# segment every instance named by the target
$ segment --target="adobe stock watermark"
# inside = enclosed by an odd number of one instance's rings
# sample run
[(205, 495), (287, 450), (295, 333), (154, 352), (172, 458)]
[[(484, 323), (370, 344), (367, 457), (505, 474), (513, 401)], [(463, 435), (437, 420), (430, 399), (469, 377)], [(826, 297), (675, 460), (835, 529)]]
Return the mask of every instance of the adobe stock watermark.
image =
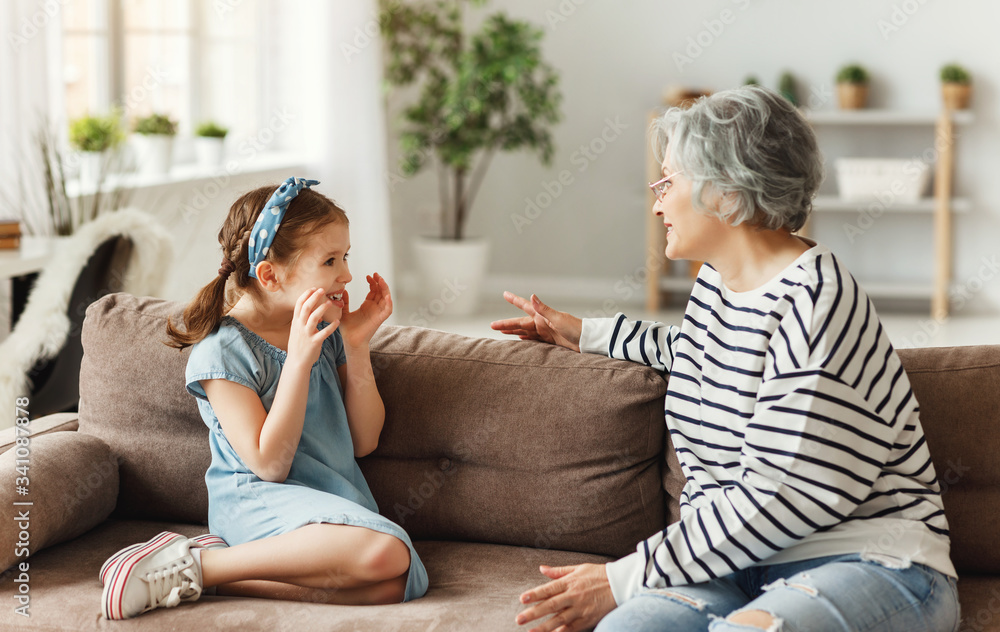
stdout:
[(557, 29), (559, 25), (567, 22), (569, 18), (575, 14), (579, 7), (586, 3), (587, 0), (561, 0), (558, 4), (555, 10), (550, 9), (545, 11), (545, 18), (549, 28), (553, 31)]
[(244, 0), (213, 0), (212, 6), (219, 18), (225, 18), (227, 14), (232, 13), (243, 4)]
[[(685, 67), (691, 64), (697, 59), (720, 38), (728, 27), (737, 21), (737, 14), (731, 8), (723, 8), (715, 18), (702, 21), (703, 29), (686, 39), (686, 44), (682, 51), (674, 51), (672, 58), (679, 72), (683, 72)], [(750, 4), (750, 0), (730, 0), (743, 12)]]
[(23, 17), (18, 25), (17, 30), (8, 32), (8, 41), (12, 51), (17, 54), (40, 32), (45, 29), (56, 16), (68, 0), (44, 0), (30, 17)]
[(163, 69), (159, 67), (154, 68), (147, 66), (144, 74), (142, 80), (127, 93), (123, 108), (127, 112), (132, 110), (139, 104), (145, 100), (149, 94), (160, 87), (168, 77), (168, 73)]
[(381, 32), (382, 27), (402, 5), (397, 1), (378, 3), (385, 7), (362, 25), (355, 27), (352, 42), (342, 42), (340, 48), (344, 57), (349, 63), (377, 40)]
[(447, 312), (450, 306), (454, 304), (463, 294), (469, 290), (469, 286), (464, 284), (457, 277), (443, 280), (441, 289), (437, 297), (433, 298), (424, 306), (419, 307), (410, 317), (409, 321), (410, 325), (418, 327), (428, 327)]
[(884, 41), (888, 41), (891, 36), (900, 31), (919, 10), (922, 7), (926, 4), (927, 0), (904, 0), (900, 3), (894, 3), (888, 19), (879, 19), (876, 24)]
[(213, 176), (211, 180), (198, 189), (188, 202), (181, 207), (180, 212), (185, 223), (189, 224), (202, 212), (225, 190), (233, 176), (237, 175), (275, 140), (277, 134), (284, 130), (297, 117), (283, 107), (273, 112), (268, 121), (268, 125), (242, 141), (238, 147), (238, 152), (242, 159), (228, 161), (223, 171)]
[(888, 209), (899, 203), (899, 198), (904, 196), (912, 186), (923, 178), (923, 171), (926, 166), (923, 162), (916, 158), (904, 164), (899, 177), (893, 179), (888, 186), (874, 193), (872, 202), (866, 207), (861, 208), (854, 223), (844, 223), (843, 228), (846, 236), (851, 244), (867, 232)]
[[(980, 265), (975, 274), (968, 277), (962, 283), (953, 285), (949, 292), (949, 300), (951, 307), (950, 313), (961, 311), (972, 298), (979, 293), (1000, 274), (1000, 256), (994, 253), (991, 257), (981, 256)], [(910, 337), (900, 337), (898, 348), (922, 348), (931, 344), (943, 325), (950, 321), (950, 316), (942, 319), (933, 318), (922, 320), (919, 324), (919, 330)]]
[[(541, 183), (542, 191), (533, 197), (524, 198), (526, 205), (523, 213), (511, 213), (510, 218), (517, 233), (521, 234), (526, 226), (530, 226), (547, 209), (575, 182), (576, 176), (568, 169), (562, 169), (554, 180), (548, 180)], [(584, 173), (621, 135), (623, 130), (629, 129), (629, 125), (621, 122), (618, 115), (613, 120), (608, 116), (604, 121), (605, 125), (601, 132), (587, 143), (581, 145), (570, 157), (570, 163), (577, 167), (577, 173)]]
[(897, 203), (897, 199), (913, 181), (922, 177), (922, 172), (926, 166), (936, 164), (940, 153), (956, 144), (960, 136), (956, 131), (949, 140), (944, 134), (936, 133), (933, 145), (925, 149), (918, 155), (914, 155), (902, 167), (900, 176), (891, 181), (888, 187), (876, 192), (871, 203), (866, 207), (860, 208), (855, 222), (842, 224), (845, 234), (852, 244), (875, 224), (875, 220), (882, 216), (890, 207)]

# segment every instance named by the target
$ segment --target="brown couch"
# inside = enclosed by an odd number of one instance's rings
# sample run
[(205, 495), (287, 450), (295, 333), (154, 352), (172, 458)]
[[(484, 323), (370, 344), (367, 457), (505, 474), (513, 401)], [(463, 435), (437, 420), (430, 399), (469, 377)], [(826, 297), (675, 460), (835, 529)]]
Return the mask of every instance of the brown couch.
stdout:
[[(179, 304), (115, 293), (91, 305), (84, 328), (80, 413), (33, 420), (30, 444), (19, 455), (28, 459), (28, 495), (19, 495), (12, 431), (7, 432), (0, 457), (0, 504), (30, 514), (26, 525), (6, 518), (0, 525), (5, 572), (0, 587), (0, 628), (219, 630), (514, 630), (520, 592), (546, 581), (537, 566), (609, 561), (633, 551), (636, 543), (675, 519), (682, 478), (664, 430), (662, 408), (666, 382), (660, 374), (641, 366), (536, 343), (474, 339), (413, 327), (383, 327), (373, 342), (373, 365), (388, 415), (379, 448), (360, 462), (382, 513), (408, 529), (429, 573), (428, 595), (411, 603), (369, 607), (206, 596), (196, 603), (152, 612), (130, 621), (110, 622), (100, 618), (99, 566), (115, 550), (168, 529), (191, 535), (206, 532), (207, 493), (202, 479), (210, 459), (206, 429), (182, 383), (187, 354), (162, 346), (165, 316), (179, 313)], [(1000, 630), (1000, 549), (994, 518), (1000, 505), (1000, 466), (994, 457), (1000, 434), (994, 427), (1000, 405), (1000, 346), (900, 351), (922, 409), (922, 418), (943, 487), (967, 630)], [(30, 619), (14, 611), (26, 591)]]

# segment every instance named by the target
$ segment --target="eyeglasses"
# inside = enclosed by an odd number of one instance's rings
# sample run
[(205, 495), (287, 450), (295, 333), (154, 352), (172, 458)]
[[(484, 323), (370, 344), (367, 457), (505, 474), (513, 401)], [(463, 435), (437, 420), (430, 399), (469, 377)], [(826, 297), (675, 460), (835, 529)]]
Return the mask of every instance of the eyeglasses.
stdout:
[(672, 184), (671, 178), (683, 172), (683, 170), (669, 175), (654, 183), (650, 183), (648, 185), (655, 195), (657, 200), (660, 200)]

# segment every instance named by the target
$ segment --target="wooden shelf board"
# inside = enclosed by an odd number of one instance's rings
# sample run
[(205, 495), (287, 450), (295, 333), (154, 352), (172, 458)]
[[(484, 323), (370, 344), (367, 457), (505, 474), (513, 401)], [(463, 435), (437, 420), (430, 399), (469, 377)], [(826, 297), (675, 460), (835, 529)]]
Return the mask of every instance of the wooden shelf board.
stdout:
[[(872, 204), (879, 204), (879, 200), (874, 197), (866, 200), (849, 200), (836, 196), (825, 195), (814, 198), (814, 209), (819, 212), (859, 212), (868, 210)], [(883, 207), (885, 212), (902, 213), (934, 213), (936, 201), (931, 197), (925, 197), (914, 203), (893, 203)], [(968, 213), (971, 209), (971, 201), (967, 198), (952, 198), (950, 204), (951, 210), (956, 213)]]
[[(940, 112), (923, 111), (908, 111), (884, 109), (863, 109), (859, 110), (802, 110), (803, 114), (808, 121), (815, 124), (838, 125), (935, 125), (940, 116)], [(952, 119), (955, 124), (971, 124), (974, 120), (974, 116), (971, 110), (952, 111)]]

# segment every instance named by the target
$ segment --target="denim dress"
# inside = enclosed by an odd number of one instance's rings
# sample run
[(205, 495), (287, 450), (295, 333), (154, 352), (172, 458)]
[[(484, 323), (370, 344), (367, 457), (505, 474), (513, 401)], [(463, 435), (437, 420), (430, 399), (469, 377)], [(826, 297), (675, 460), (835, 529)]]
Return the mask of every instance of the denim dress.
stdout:
[(407, 534), (400, 526), (381, 515), (355, 458), (337, 367), (347, 362), (339, 330), (325, 340), (319, 357), (311, 369), (303, 431), (288, 475), (284, 483), (266, 482), (254, 474), (230, 444), (199, 381), (222, 378), (245, 386), (257, 393), (266, 411), (272, 406), (286, 352), (270, 344), (228, 315), (214, 332), (193, 346), (186, 368), (186, 389), (197, 398), (198, 409), (209, 430), (212, 461), (205, 477), (209, 498), (209, 529), (233, 545), (286, 533), (310, 523), (330, 523), (363, 527), (397, 537), (409, 547), (411, 560), (404, 599), (408, 601), (423, 596), (429, 586), (426, 571)]

